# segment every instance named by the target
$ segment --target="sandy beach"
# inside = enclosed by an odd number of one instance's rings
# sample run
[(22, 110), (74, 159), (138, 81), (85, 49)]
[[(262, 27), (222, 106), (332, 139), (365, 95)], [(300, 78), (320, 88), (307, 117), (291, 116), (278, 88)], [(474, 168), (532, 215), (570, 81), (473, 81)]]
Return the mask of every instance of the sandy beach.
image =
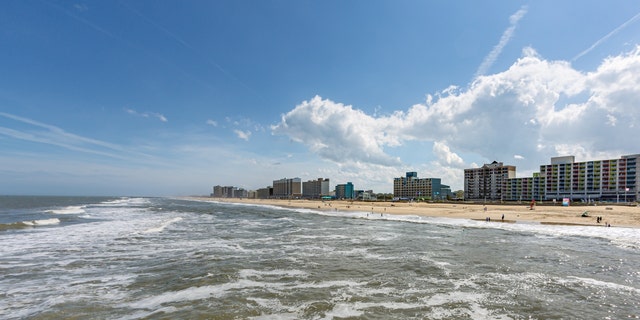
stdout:
[[(521, 222), (536, 222), (544, 224), (583, 225), (604, 226), (608, 224), (618, 227), (640, 227), (640, 209), (637, 205), (609, 204), (586, 205), (578, 204), (563, 206), (559, 203), (537, 203), (531, 211), (529, 203), (492, 204), (450, 203), (417, 203), (395, 202), (370, 202), (333, 200), (331, 201), (311, 200), (243, 199), (194, 197), (198, 200), (254, 204), (321, 210), (370, 212), (376, 214), (417, 215), (424, 216), (484, 220), (489, 217), (491, 221), (508, 223)], [(596, 217), (602, 217), (601, 222), (597, 222)], [(581, 216), (586, 212), (588, 213), (588, 217)]]

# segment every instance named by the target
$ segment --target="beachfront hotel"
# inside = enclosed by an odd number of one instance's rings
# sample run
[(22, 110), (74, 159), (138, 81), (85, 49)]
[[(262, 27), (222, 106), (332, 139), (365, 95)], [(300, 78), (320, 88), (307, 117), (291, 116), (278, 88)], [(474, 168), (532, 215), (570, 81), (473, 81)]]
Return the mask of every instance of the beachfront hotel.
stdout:
[(527, 201), (534, 200), (539, 201), (544, 200), (545, 194), (545, 186), (543, 177), (540, 176), (540, 173), (534, 173), (532, 177), (512, 178), (507, 179), (506, 189), (504, 195), (504, 200), (517, 201)]
[(285, 178), (273, 181), (273, 189), (272, 198), (297, 198), (301, 197), (302, 193), (302, 186), (301, 179), (296, 177), (297, 178)]
[(310, 180), (302, 183), (302, 197), (309, 199), (318, 199), (324, 196), (330, 196), (330, 180), (327, 178), (319, 178), (316, 180)]
[[(441, 185), (441, 178), (418, 178), (417, 172), (406, 172), (405, 177), (394, 178), (393, 190), (394, 198), (405, 199), (425, 198), (434, 200), (439, 199), (445, 199), (450, 193), (450, 189), (449, 186)], [(443, 193), (443, 189), (449, 191)]]
[(336, 199), (354, 199), (356, 195), (355, 194), (354, 186), (352, 182), (348, 182), (345, 184), (340, 184), (336, 185), (335, 190), (335, 195)]
[(616, 159), (575, 162), (574, 156), (559, 157), (551, 158), (551, 164), (540, 166), (540, 176), (545, 179), (545, 200), (568, 198), (572, 200), (591, 201), (591, 200), (623, 202), (638, 200), (638, 181), (640, 181), (640, 173), (637, 169), (640, 162), (640, 154), (626, 155)]
[(223, 186), (217, 185), (213, 187), (213, 191), (210, 196), (217, 198), (248, 198), (248, 191), (242, 188), (231, 186)]
[(556, 200), (567, 199), (586, 202), (595, 201), (627, 202), (638, 201), (640, 192), (638, 185), (640, 174), (638, 167), (640, 163), (640, 154), (622, 156), (618, 159), (594, 160), (575, 162), (575, 156), (552, 157), (549, 164), (541, 165), (539, 173), (534, 173), (532, 177), (515, 178), (515, 166), (505, 166), (495, 161), (491, 164), (486, 164), (481, 168), (465, 169), (465, 200), (505, 200), (509, 201), (534, 200)]
[(501, 162), (493, 161), (491, 164), (485, 164), (479, 168), (464, 169), (464, 189), (465, 199), (470, 200), (505, 200), (504, 196), (509, 179), (516, 177), (516, 166), (505, 165)]

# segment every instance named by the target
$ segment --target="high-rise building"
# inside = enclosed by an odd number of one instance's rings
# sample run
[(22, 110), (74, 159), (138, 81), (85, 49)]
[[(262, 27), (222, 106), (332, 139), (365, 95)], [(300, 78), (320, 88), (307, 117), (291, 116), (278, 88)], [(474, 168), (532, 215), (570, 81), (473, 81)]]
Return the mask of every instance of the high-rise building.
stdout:
[(504, 200), (521, 201), (527, 201), (534, 200), (539, 201), (544, 199), (545, 191), (545, 179), (538, 173), (534, 173), (533, 177), (513, 178), (507, 180), (506, 192), (504, 195)]
[(273, 198), (297, 198), (302, 196), (301, 189), (302, 184), (300, 178), (285, 178), (273, 181)]
[(393, 189), (395, 198), (403, 198), (414, 199), (418, 198), (441, 199), (441, 178), (418, 178), (417, 173), (415, 172), (406, 172), (405, 177), (394, 178), (394, 184)]
[(335, 189), (335, 193), (336, 199), (354, 199), (355, 197), (354, 186), (352, 182), (348, 182), (345, 184), (340, 184), (336, 185)]
[(639, 192), (638, 187), (638, 181), (640, 181), (640, 172), (638, 168), (640, 161), (640, 154), (622, 156), (620, 159), (598, 160), (575, 162), (575, 156), (553, 157), (550, 164), (540, 166), (540, 176), (545, 179), (545, 194), (544, 199), (548, 200), (555, 199), (569, 198), (573, 200), (589, 201), (593, 200), (612, 201), (637, 201)]
[(217, 185), (213, 187), (213, 192), (210, 197), (223, 198), (248, 198), (248, 193), (246, 189), (229, 186), (221, 186)]
[(256, 197), (259, 199), (267, 199), (272, 198), (273, 194), (273, 188), (272, 186), (268, 186), (264, 188), (260, 188), (256, 190)]
[(508, 179), (516, 177), (516, 166), (505, 165), (501, 162), (493, 161), (491, 164), (485, 164), (479, 168), (464, 169), (464, 187), (465, 199), (472, 200), (505, 200)]
[(638, 184), (640, 180), (640, 154), (622, 156), (620, 159), (594, 160), (575, 162), (575, 156), (552, 157), (550, 164), (540, 165), (540, 173), (534, 173), (532, 177), (515, 178), (515, 167), (503, 165), (497, 162), (475, 169), (465, 169), (465, 199), (474, 200), (508, 200), (515, 201), (526, 200), (560, 200), (566, 198), (576, 201), (588, 202), (593, 200), (623, 202), (639, 200), (639, 193)]
[(330, 192), (329, 189), (330, 188), (329, 183), (329, 178), (322, 179), (324, 178), (319, 178), (316, 180), (311, 180), (302, 183), (302, 194), (303, 198), (320, 198), (323, 196), (328, 196)]

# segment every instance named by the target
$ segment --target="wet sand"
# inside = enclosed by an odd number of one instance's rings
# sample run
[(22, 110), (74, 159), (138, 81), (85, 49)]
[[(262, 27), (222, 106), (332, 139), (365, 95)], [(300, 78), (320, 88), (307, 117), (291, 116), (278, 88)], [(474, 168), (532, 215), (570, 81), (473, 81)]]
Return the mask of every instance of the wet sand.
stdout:
[[(382, 214), (413, 215), (481, 220), (488, 218), (492, 221), (499, 222), (537, 222), (542, 224), (585, 225), (604, 226), (608, 224), (619, 227), (640, 227), (640, 209), (637, 205), (615, 204), (603, 204), (591, 205), (575, 204), (568, 206), (563, 206), (559, 203), (537, 203), (531, 211), (529, 203), (489, 204), (485, 205), (461, 202), (457, 203), (417, 203), (395, 202), (369, 202), (333, 200), (329, 201), (313, 200), (240, 199), (198, 197), (190, 197), (199, 200), (266, 205), (295, 208), (302, 208), (320, 210), (347, 211), (357, 211)], [(598, 223), (595, 217), (602, 217), (602, 221)], [(588, 212), (588, 217), (582, 217), (584, 212)]]

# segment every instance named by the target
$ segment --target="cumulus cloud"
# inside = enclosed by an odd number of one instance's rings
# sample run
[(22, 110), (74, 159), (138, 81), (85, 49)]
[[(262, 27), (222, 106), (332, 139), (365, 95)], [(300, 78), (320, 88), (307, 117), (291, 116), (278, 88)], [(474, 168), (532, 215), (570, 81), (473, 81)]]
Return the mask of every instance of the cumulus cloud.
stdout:
[(460, 154), (475, 155), (482, 159), (505, 161), (516, 158), (524, 169), (536, 168), (553, 156), (573, 154), (579, 159), (615, 157), (638, 152), (634, 132), (638, 126), (637, 103), (640, 99), (640, 46), (630, 52), (605, 59), (596, 70), (589, 72), (578, 71), (565, 61), (552, 61), (542, 58), (531, 48), (525, 48), (521, 57), (503, 72), (476, 78), (467, 88), (451, 87), (427, 97), (426, 101), (388, 115), (373, 116), (352, 107), (317, 96), (298, 105), (294, 109), (283, 115), (280, 122), (272, 127), (273, 133), (285, 135), (295, 141), (306, 145), (313, 152), (325, 159), (337, 162), (347, 161), (384, 166), (396, 166), (403, 162), (388, 151), (394, 147), (401, 147), (410, 141), (433, 141), (433, 155), (441, 165), (451, 168), (466, 166)]
[(209, 119), (206, 122), (206, 124), (211, 126), (216, 127), (218, 126), (218, 123), (216, 121)]
[(347, 160), (386, 165), (396, 165), (400, 163), (399, 159), (388, 155), (383, 150), (383, 146), (395, 146), (400, 144), (397, 134), (385, 131), (392, 128), (383, 118), (375, 118), (366, 114), (360, 110), (356, 110), (352, 107), (316, 96), (309, 101), (305, 101), (283, 116), (280, 123), (272, 127), (273, 133), (288, 135), (293, 140), (307, 145), (311, 150), (324, 158), (338, 162)]
[(434, 142), (433, 148), (433, 152), (440, 161), (440, 162), (449, 166), (452, 166), (460, 168), (463, 167), (464, 163), (463, 159), (453, 152), (451, 152), (450, 148), (443, 142)]

